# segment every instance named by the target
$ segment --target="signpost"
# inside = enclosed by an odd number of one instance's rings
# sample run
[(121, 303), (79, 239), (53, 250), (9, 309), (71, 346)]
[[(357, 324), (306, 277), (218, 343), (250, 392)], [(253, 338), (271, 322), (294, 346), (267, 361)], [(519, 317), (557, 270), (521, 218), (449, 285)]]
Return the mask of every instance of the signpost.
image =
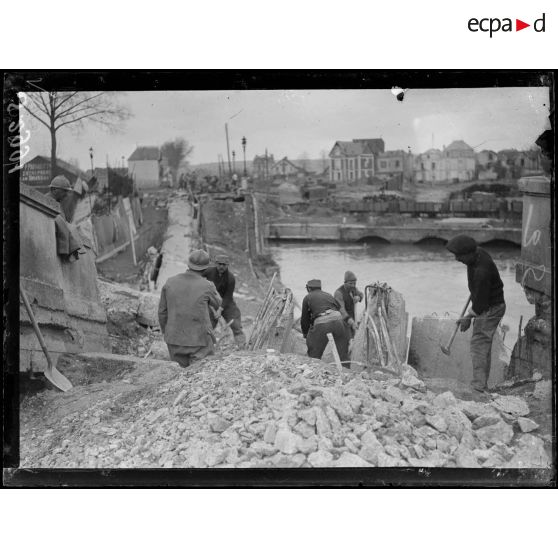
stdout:
[(130, 242), (132, 251), (133, 261), (135, 266), (137, 265), (137, 261), (135, 248), (134, 239), (136, 232), (135, 224), (134, 223), (132, 210), (130, 202), (128, 198), (123, 198), (122, 200), (123, 204), (128, 220), (130, 235)]

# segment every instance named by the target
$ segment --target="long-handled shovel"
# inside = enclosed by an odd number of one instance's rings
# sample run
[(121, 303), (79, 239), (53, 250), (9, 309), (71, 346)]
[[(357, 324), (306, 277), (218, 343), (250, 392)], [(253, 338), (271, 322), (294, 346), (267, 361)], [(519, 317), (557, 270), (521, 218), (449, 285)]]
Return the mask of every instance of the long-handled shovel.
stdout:
[(71, 383), (64, 375), (59, 372), (53, 364), (45, 343), (44, 339), (38, 325), (25, 291), (20, 284), (20, 294), (25, 306), (34, 330), (47, 360), (47, 368), (44, 373), (45, 377), (56, 387), (64, 392), (69, 390), (73, 387)]
[[(450, 353), (450, 349), (459, 328), (459, 324), (456, 324), (455, 328), (451, 337), (448, 343), (444, 346), (443, 345), (440, 347), (442, 352), (449, 357)], [(460, 316), (461, 319), (464, 316), (468, 306), (471, 300), (471, 296), (470, 294)]]

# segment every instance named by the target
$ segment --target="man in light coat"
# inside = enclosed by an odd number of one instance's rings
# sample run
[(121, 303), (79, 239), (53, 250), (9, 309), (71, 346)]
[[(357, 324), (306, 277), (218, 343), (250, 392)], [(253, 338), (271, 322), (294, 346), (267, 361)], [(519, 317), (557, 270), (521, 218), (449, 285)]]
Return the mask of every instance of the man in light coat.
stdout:
[(209, 255), (204, 250), (195, 250), (190, 255), (188, 261), (188, 270), (168, 279), (161, 292), (158, 314), (161, 330), (168, 348), (171, 360), (178, 362), (182, 367), (186, 367), (201, 359), (214, 353), (214, 340), (213, 330), (210, 319), (210, 307), (216, 310), (221, 306), (222, 300), (213, 283), (205, 279), (202, 275), (209, 265)]

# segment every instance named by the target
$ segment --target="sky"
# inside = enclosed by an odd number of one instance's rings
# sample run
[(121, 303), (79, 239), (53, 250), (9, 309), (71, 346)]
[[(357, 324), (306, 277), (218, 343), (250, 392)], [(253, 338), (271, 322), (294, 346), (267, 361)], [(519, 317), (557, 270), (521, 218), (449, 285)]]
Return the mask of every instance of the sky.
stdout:
[[(95, 166), (104, 166), (107, 159), (112, 166), (122, 166), (138, 145), (160, 145), (179, 136), (187, 139), (194, 149), (189, 161), (193, 164), (216, 162), (219, 154), (227, 160), (225, 122), (229, 128), (230, 150), (235, 150), (237, 163), (242, 161), (241, 137), (247, 138), (246, 157), (248, 161), (268, 150), (277, 160), (285, 156), (291, 159), (327, 157), (336, 140), (382, 137), (387, 150), (403, 149), (418, 154), (432, 147), (441, 149), (455, 140), (463, 140), (478, 151), (484, 149), (529, 148), (544, 129), (549, 128), (548, 113), (548, 87), (495, 88), (419, 89), (407, 91), (401, 103), (390, 90), (286, 90), (212, 91), (152, 91), (123, 93), (117, 97), (133, 114), (120, 132), (111, 134), (92, 124), (87, 124), (79, 131), (61, 128), (58, 138), (58, 158), (77, 160), (83, 170), (90, 167), (89, 148), (93, 146)], [(38, 154), (50, 154), (50, 140), (47, 129), (22, 111), (24, 122), (31, 130), (27, 160)]]

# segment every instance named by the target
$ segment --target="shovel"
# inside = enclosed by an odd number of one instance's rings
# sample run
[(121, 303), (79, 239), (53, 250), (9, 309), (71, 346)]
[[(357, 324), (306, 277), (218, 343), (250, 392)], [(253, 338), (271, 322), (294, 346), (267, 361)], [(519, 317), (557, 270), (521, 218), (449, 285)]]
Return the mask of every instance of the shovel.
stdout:
[[(445, 355), (449, 356), (451, 347), (452, 344), (459, 328), (459, 324), (456, 324), (454, 331), (449, 341), (446, 346), (440, 346), (441, 350)], [(464, 316), (468, 306), (471, 300), (471, 295), (469, 295), (460, 317), (461, 318)]]
[(30, 319), (42, 349), (47, 359), (47, 368), (43, 375), (56, 387), (62, 391), (68, 391), (73, 387), (71, 383), (64, 375), (59, 372), (53, 364), (45, 343), (44, 339), (38, 325), (26, 294), (20, 284), (20, 293)]

